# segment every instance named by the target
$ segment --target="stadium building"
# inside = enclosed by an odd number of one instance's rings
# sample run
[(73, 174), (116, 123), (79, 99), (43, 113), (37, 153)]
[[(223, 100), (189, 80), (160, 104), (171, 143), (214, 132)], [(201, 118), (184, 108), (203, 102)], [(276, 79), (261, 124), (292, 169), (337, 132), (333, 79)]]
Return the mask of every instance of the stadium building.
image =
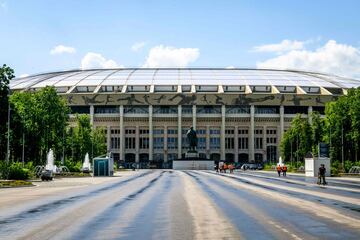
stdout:
[(113, 153), (116, 161), (137, 162), (144, 166), (150, 163), (162, 167), (170, 166), (172, 160), (183, 157), (187, 149), (185, 132), (192, 126), (196, 129), (198, 137), (198, 149), (200, 157), (237, 162), (255, 162), (275, 161), (279, 156), (279, 145), (282, 135), (290, 126), (292, 120), (298, 112), (311, 121), (311, 112), (316, 111), (324, 115), (325, 104), (346, 93), (349, 88), (360, 86), (360, 81), (331, 75), (309, 72), (276, 70), (208, 68), (126, 68), (122, 69), (103, 69), (77, 70), (40, 74), (12, 80), (10, 84), (11, 90), (35, 91), (46, 86), (54, 86), (59, 94), (65, 98), (71, 109), (70, 126), (75, 125), (75, 113), (85, 113), (90, 115), (91, 123), (94, 127), (105, 127), (107, 137), (107, 151)]

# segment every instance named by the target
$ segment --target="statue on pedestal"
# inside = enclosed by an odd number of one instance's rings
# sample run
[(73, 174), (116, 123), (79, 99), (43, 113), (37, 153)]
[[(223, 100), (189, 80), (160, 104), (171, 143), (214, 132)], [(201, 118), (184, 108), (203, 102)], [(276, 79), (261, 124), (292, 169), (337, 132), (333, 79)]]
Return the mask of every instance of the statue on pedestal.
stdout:
[(192, 128), (194, 127), (189, 127), (191, 128), (187, 131), (187, 135), (186, 133), (188, 139), (189, 145), (189, 151), (191, 151), (196, 152), (197, 142), (198, 142), (197, 139), (196, 131)]

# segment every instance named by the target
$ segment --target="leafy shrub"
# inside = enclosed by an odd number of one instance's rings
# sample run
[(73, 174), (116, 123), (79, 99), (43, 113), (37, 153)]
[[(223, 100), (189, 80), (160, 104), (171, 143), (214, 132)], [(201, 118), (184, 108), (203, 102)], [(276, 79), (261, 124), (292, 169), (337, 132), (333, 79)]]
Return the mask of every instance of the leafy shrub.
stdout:
[(25, 168), (22, 168), (21, 163), (14, 163), (10, 165), (8, 179), (15, 180), (24, 180), (29, 179), (30, 174), (30, 170)]
[(75, 162), (67, 160), (64, 163), (64, 165), (68, 168), (70, 172), (79, 172), (81, 171), (82, 163), (80, 162)]
[(0, 179), (8, 179), (10, 168), (10, 164), (6, 163), (5, 161), (1, 161), (0, 164)]

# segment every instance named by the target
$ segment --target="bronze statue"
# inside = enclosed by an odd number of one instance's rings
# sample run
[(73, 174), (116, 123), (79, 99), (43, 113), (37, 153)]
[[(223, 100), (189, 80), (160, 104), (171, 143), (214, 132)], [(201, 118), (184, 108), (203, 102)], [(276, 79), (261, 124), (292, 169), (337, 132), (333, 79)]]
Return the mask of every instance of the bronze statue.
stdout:
[(187, 135), (186, 133), (188, 139), (189, 145), (189, 151), (196, 151), (197, 143), (197, 138), (196, 131), (192, 128), (194, 127), (189, 127), (191, 128), (187, 131)]

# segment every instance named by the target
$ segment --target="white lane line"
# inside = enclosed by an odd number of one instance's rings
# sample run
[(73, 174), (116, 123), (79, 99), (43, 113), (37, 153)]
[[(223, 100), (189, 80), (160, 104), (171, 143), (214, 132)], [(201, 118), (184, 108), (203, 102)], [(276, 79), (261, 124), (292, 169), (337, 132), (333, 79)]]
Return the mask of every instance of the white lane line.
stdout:
[[(360, 225), (360, 219), (355, 218), (347, 215), (343, 212), (341, 212), (329, 206), (321, 205), (319, 203), (306, 200), (295, 197), (278, 192), (279, 193), (274, 194), (274, 191), (262, 188), (258, 186), (251, 185), (241, 182), (237, 181), (234, 179), (226, 177), (226, 175), (217, 175), (217, 176), (221, 176), (224, 181), (235, 186), (250, 190), (256, 193), (261, 194), (265, 196), (288, 205), (305, 210), (317, 216), (331, 220), (340, 224), (344, 224), (350, 226), (357, 229)], [(201, 174), (216, 177), (214, 174), (208, 172), (202, 171)]]
[(297, 240), (302, 240), (302, 238), (301, 238), (295, 234), (288, 231), (288, 230), (272, 221), (268, 221), (268, 223), (274, 226), (279, 229), (279, 230), (288, 234), (292, 237)]
[(331, 200), (335, 200), (347, 203), (356, 205), (360, 205), (360, 201), (356, 198), (343, 196), (336, 195), (331, 193), (327, 193), (311, 190), (302, 189), (289, 186), (277, 185), (276, 184), (267, 182), (263, 180), (260, 180), (249, 177), (238, 175), (234, 175), (224, 174), (222, 173), (218, 175), (228, 176), (232, 176), (230, 177), (241, 179), (261, 185), (266, 186), (272, 187), (283, 190), (289, 191), (306, 194), (314, 196), (319, 197), (325, 198)]

